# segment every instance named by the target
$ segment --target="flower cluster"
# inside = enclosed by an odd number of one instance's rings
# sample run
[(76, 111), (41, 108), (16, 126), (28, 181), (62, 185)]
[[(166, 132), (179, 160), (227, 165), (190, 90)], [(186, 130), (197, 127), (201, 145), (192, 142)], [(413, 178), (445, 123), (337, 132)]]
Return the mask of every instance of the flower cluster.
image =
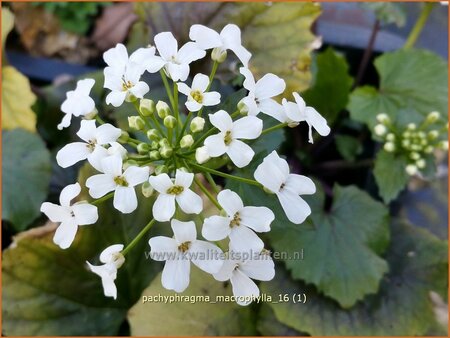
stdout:
[[(80, 225), (96, 223), (98, 216), (97, 206), (112, 197), (114, 209), (127, 215), (138, 208), (136, 186), (147, 199), (154, 195), (153, 218), (130, 243), (111, 245), (100, 254), (101, 265), (88, 264), (89, 269), (101, 277), (105, 295), (116, 298), (117, 292), (114, 282), (127, 254), (156, 222), (170, 222), (174, 237), (152, 236), (149, 241), (152, 259), (166, 262), (162, 274), (162, 286), (180, 293), (189, 286), (190, 262), (220, 281), (230, 280), (237, 303), (245, 305), (260, 294), (254, 280), (266, 281), (274, 278), (274, 264), (257, 233), (269, 232), (275, 216), (269, 208), (262, 206), (246, 206), (236, 192), (221, 189), (215, 182), (213, 175), (260, 187), (261, 192), (276, 196), (290, 221), (300, 225), (312, 211), (300, 195), (315, 194), (315, 185), (308, 177), (291, 173), (287, 162), (274, 151), (265, 157), (254, 172), (254, 179), (237, 176), (216, 167), (219, 162), (226, 168), (228, 160), (238, 168), (247, 167), (256, 155), (251, 144), (264, 134), (283, 127), (294, 127), (304, 120), (309, 126), (309, 142), (313, 143), (312, 128), (326, 136), (330, 131), (326, 121), (314, 108), (308, 107), (298, 93), (292, 93), (295, 102), (283, 98), (280, 104), (276, 99), (286, 88), (285, 81), (274, 74), (266, 74), (257, 81), (249, 68), (251, 53), (241, 45), (240, 29), (230, 23), (220, 33), (201, 25), (193, 25), (190, 30), (191, 41), (181, 46), (170, 32), (159, 33), (154, 38), (154, 45), (138, 49), (130, 55), (124, 45), (119, 44), (105, 53), (104, 87), (109, 90), (105, 102), (115, 107), (129, 104), (137, 112), (128, 118), (130, 134), (103, 121), (89, 96), (94, 83), (91, 79), (79, 81), (75, 90), (68, 93), (62, 107), (65, 116), (58, 128), (68, 127), (73, 116), (83, 118), (77, 135), (81, 141), (68, 144), (57, 153), (57, 162), (64, 169), (84, 159), (98, 172), (87, 179), (85, 184), (93, 201), (70, 204), (70, 200), (80, 193), (79, 183), (66, 187), (61, 193), (60, 205), (44, 203), (41, 209), (52, 221), (61, 223), (55, 233), (54, 242), (64, 249), (70, 246)], [(228, 112), (218, 107), (222, 100), (221, 93), (210, 90), (217, 68), (228, 56), (228, 51), (232, 51), (242, 64), (240, 72), (245, 78), (243, 85), (248, 94), (236, 104), (234, 111)], [(159, 72), (166, 89), (169, 102), (147, 98), (151, 88), (140, 78), (145, 72), (154, 73)], [(196, 217), (187, 222), (179, 220), (181, 214), (196, 215), (201, 213), (204, 206), (199, 190), (217, 207), (218, 214), (204, 219), (201, 229), (202, 240), (198, 239)], [(212, 70), (210, 75), (195, 74), (189, 84), (190, 67), (192, 63), (206, 56), (207, 50), (211, 50)], [(265, 114), (277, 120), (280, 124), (265, 129), (260, 114)], [(218, 156), (222, 159), (211, 167), (208, 162)], [(207, 119), (202, 115), (204, 109), (209, 109)], [(210, 183), (206, 187), (201, 175)], [(179, 102), (185, 96), (184, 107)]]
[(408, 163), (405, 169), (408, 175), (416, 175), (426, 168), (427, 164), (427, 159), (430, 158), (436, 149), (448, 150), (448, 144), (447, 137), (448, 125), (443, 128), (437, 123), (441, 119), (439, 112), (430, 112), (427, 116), (420, 124), (410, 123), (404, 128), (400, 128), (393, 123), (387, 114), (378, 114), (377, 117), (378, 124), (374, 128), (374, 134), (384, 142), (383, 149), (387, 152), (391, 153), (402, 154), (407, 158)]

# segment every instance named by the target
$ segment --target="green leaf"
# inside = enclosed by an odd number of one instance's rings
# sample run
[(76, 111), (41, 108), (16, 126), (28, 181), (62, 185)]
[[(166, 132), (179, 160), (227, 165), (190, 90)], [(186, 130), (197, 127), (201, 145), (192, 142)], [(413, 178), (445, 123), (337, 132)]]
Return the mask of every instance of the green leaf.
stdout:
[(386, 203), (388, 203), (397, 197), (401, 191), (405, 188), (409, 178), (408, 174), (405, 172), (405, 168), (408, 162), (404, 155), (394, 155), (383, 150), (378, 152), (375, 163), (374, 171), (373, 171), (379, 190), (380, 195)]
[(274, 312), (270, 306), (264, 303), (263, 303), (258, 314), (258, 318), (257, 327), (259, 333), (263, 336), (276, 336), (280, 337), (285, 336), (307, 336), (307, 334), (298, 331), (282, 323), (276, 319)]
[(9, 129), (22, 128), (32, 132), (36, 132), (36, 116), (31, 107), (34, 103), (36, 99), (35, 95), (31, 91), (29, 80), (12, 66), (3, 66), (2, 71), (2, 129)]
[(351, 162), (355, 161), (356, 157), (362, 153), (363, 147), (361, 141), (356, 138), (352, 136), (346, 135), (336, 135), (335, 138), (336, 146), (338, 151), (343, 158), (348, 161)]
[(50, 155), (44, 143), (38, 135), (29, 132), (21, 129), (16, 129), (11, 131), (2, 131), (3, 146), (2, 161), (2, 171), (3, 175), (2, 188), (2, 195), (3, 199), (2, 208), (2, 219), (12, 222), (17, 231), (23, 230), (36, 218), (40, 215), (40, 206), (47, 196), (50, 180), (51, 170)]
[[(19, 335), (23, 336), (40, 335), (55, 336), (66, 335), (105, 335), (114, 336), (118, 334), (119, 327), (125, 319), (129, 308), (138, 300), (143, 290), (161, 268), (160, 264), (145, 258), (144, 250), (149, 250), (146, 238), (142, 239), (126, 257), (126, 263), (119, 269), (117, 281), (118, 297), (116, 301), (103, 295), (100, 277), (87, 270), (86, 261), (97, 265), (100, 252), (109, 245), (120, 243), (128, 244), (151, 218), (150, 202), (139, 195), (139, 209), (132, 214), (124, 215), (112, 208), (112, 200), (106, 201), (99, 209), (99, 220), (96, 224), (81, 227), (73, 244), (68, 250), (62, 250), (52, 242), (54, 226), (50, 225), (50, 229), (37, 229), (20, 236), (12, 246), (4, 251), (2, 284), (3, 288), (3, 334), (10, 336)], [(85, 165), (81, 175), (80, 184), (91, 173)]]
[[(215, 297), (231, 296), (231, 286), (217, 281), (210, 275), (192, 266), (189, 288), (181, 294), (166, 290), (161, 285), (161, 277), (160, 273), (143, 293), (143, 297), (153, 297), (157, 299), (144, 303), (143, 301), (139, 302), (130, 310), (128, 318), (133, 336), (166, 336), (189, 335), (205, 336), (238, 335), (255, 335), (254, 323), (252, 318), (251, 307), (242, 307), (231, 301)], [(166, 297), (190, 297), (182, 300), (175, 301), (171, 303), (157, 300), (159, 296)]]
[(376, 122), (376, 115), (380, 113), (387, 113), (395, 122), (401, 114), (407, 114), (408, 110), (413, 110), (425, 116), (432, 111), (439, 111), (443, 116), (447, 116), (448, 88), (448, 71), (447, 63), (440, 57), (428, 51), (415, 49), (408, 49), (383, 54), (375, 60), (375, 66), (380, 78), (380, 85), (378, 90), (370, 86), (366, 86), (355, 89), (351, 95), (348, 107), (353, 119), (368, 124), (372, 129)]
[(302, 95), (308, 105), (315, 107), (327, 120), (330, 125), (337, 117), (340, 111), (346, 107), (353, 82), (353, 78), (349, 74), (349, 67), (345, 58), (337, 53), (331, 47), (317, 55), (316, 66), (317, 70), (315, 76), (315, 80), (311, 88), (306, 91)]
[[(354, 186), (342, 187), (336, 185), (333, 191), (333, 204), (330, 211), (323, 211), (325, 197), (321, 191), (317, 192), (310, 204), (312, 208), (311, 222), (307, 222), (301, 225), (295, 225), (288, 223), (274, 226), (268, 236), (275, 251), (286, 252), (288, 257), (284, 261), (294, 278), (313, 284), (326, 295), (334, 299), (344, 308), (349, 308), (368, 294), (376, 293), (381, 279), (388, 269), (385, 261), (379, 256), (385, 249), (389, 239), (388, 226), (388, 211), (382, 204), (375, 201), (368, 195)], [(303, 257), (298, 253), (301, 249), (304, 253)], [(298, 255), (302, 259), (294, 259)]]
[(435, 318), (429, 292), (433, 290), (445, 295), (447, 287), (448, 262), (447, 251), (447, 243), (438, 239), (426, 231), (401, 222), (394, 222), (392, 226), (392, 241), (386, 257), (390, 267), (390, 271), (381, 284), (380, 290), (377, 295), (369, 296), (349, 310), (341, 309), (337, 303), (318, 294), (314, 287), (292, 281), (288, 274), (279, 269), (273, 281), (262, 284), (262, 291), (270, 295), (306, 293), (307, 299), (306, 304), (281, 303), (277, 304), (269, 304), (275, 313), (276, 318), (282, 323), (298, 331), (306, 332), (311, 335), (360, 336), (417, 336), (426, 334), (428, 330), (435, 327)]

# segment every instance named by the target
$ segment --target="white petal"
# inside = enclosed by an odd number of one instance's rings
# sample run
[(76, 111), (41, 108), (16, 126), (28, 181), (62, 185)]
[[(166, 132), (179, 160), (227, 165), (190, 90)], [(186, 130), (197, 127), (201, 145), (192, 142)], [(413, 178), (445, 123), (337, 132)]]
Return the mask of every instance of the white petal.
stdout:
[(232, 132), (233, 138), (242, 139), (254, 139), (258, 138), (261, 134), (263, 126), (262, 120), (254, 116), (247, 116), (239, 119), (234, 122)]
[(57, 228), (53, 238), (54, 243), (58, 245), (61, 249), (65, 249), (69, 248), (73, 241), (77, 232), (78, 228), (77, 224), (73, 221), (72, 220), (70, 221), (66, 221), (61, 223), (58, 228)]
[(274, 192), (278, 192), (282, 184), (286, 181), (289, 174), (289, 168), (287, 162), (279, 157), (276, 151), (273, 151), (272, 153), (265, 157), (263, 161), (257, 168), (254, 173), (255, 179), (265, 187), (270, 190)]
[(304, 100), (298, 93), (294, 92), (293, 95), (297, 105), (298, 109), (300, 112), (304, 112), (306, 108), (306, 104)]
[(250, 304), (254, 298), (255, 300), (259, 295), (259, 289), (255, 283), (247, 276), (238, 269), (235, 269), (230, 279), (232, 286), (233, 293), (236, 298), (237, 303), (244, 306)]
[(196, 240), (197, 234), (197, 233), (194, 221), (184, 222), (174, 219), (172, 219), (171, 224), (172, 229), (174, 233), (174, 237), (177, 242), (177, 243), (181, 244), (187, 242), (192, 242)]
[(98, 218), (98, 210), (96, 206), (86, 203), (79, 203), (72, 206), (72, 210), (75, 216), (75, 219), (78, 225), (84, 225), (93, 224), (97, 222)]
[(99, 198), (114, 190), (116, 186), (116, 184), (113, 179), (110, 175), (103, 174), (99, 174), (91, 177), (87, 179), (86, 183), (86, 187), (89, 188), (89, 194), (94, 198)]
[(227, 237), (231, 230), (230, 226), (230, 221), (228, 217), (216, 216), (212, 216), (205, 219), (202, 229), (202, 236), (206, 239), (210, 241), (218, 241), (223, 239)]
[(131, 213), (136, 209), (138, 205), (136, 193), (134, 187), (117, 186), (115, 190), (113, 204), (116, 209), (125, 214)]
[(155, 176), (151, 176), (149, 177), (149, 181), (153, 188), (157, 191), (162, 194), (166, 194), (168, 189), (172, 187), (173, 183), (169, 176), (165, 173)]
[(193, 100), (190, 100), (188, 99), (185, 104), (188, 110), (192, 112), (196, 112), (200, 110), (203, 106), (203, 105), (192, 99)]
[(72, 114), (65, 114), (63, 118), (59, 124), (57, 125), (57, 129), (60, 130), (61, 130), (70, 126), (71, 122)]
[(117, 271), (112, 271), (111, 265), (107, 264), (99, 266), (95, 266), (87, 262), (89, 269), (94, 273), (101, 277), (102, 285), (104, 292), (105, 296), (110, 297), (117, 298), (117, 289), (115, 285), (114, 281), (117, 275)]
[(237, 193), (234, 192), (228, 189), (221, 191), (217, 196), (217, 197), (219, 203), (226, 212), (228, 216), (233, 217), (236, 213), (241, 211), (244, 207), (242, 200)]
[(176, 171), (175, 180), (175, 185), (181, 186), (185, 188), (189, 188), (192, 184), (194, 178), (194, 174), (192, 173), (188, 173), (177, 169)]
[(196, 24), (191, 26), (189, 34), (189, 38), (197, 43), (198, 46), (203, 49), (208, 49), (216, 47), (221, 46), (222, 42), (219, 33), (205, 26), (198, 24)]
[(119, 253), (123, 250), (124, 246), (123, 244), (114, 244), (104, 249), (100, 255), (99, 260), (100, 258), (100, 262), (105, 263), (109, 263), (113, 262), (113, 255), (117, 253)]
[(102, 281), (102, 286), (104, 291), (104, 295), (108, 297), (112, 297), (114, 299), (118, 298), (117, 297), (117, 290), (116, 286), (114, 282), (115, 279), (114, 279), (110, 277), (104, 277), (100, 280)]
[(285, 81), (279, 77), (270, 73), (265, 75), (256, 83), (255, 94), (257, 98), (261, 100), (274, 97), (284, 92), (286, 85)]
[(242, 63), (244, 67), (248, 67), (248, 63), (252, 55), (248, 50), (241, 45), (235, 44), (231, 44), (233, 45), (230, 45), (226, 48), (232, 50), (238, 58)]
[(168, 63), (166, 67), (167, 67), (167, 71), (169, 76), (172, 80), (176, 82), (179, 81), (184, 81), (188, 78), (190, 70), (190, 68), (188, 64), (182, 64)]
[(111, 146), (107, 149), (108, 155), (113, 156), (111, 155), (116, 155), (122, 158), (122, 161), (127, 155), (127, 151), (120, 143), (116, 142), (111, 142), (110, 144)]
[(59, 199), (60, 201), (61, 206), (70, 206), (70, 203), (72, 199), (79, 195), (81, 191), (81, 187), (79, 183), (75, 183), (67, 186), (61, 191)]
[(272, 259), (268, 254), (262, 254), (257, 257), (253, 257), (249, 260), (240, 265), (239, 269), (246, 275), (250, 278), (262, 281), (268, 281), (272, 280), (275, 275), (274, 263)]
[(313, 194), (316, 192), (316, 188), (314, 182), (309, 178), (305, 176), (296, 174), (290, 174), (287, 179), (285, 185), (285, 189), (287, 189), (298, 195), (309, 194), (307, 195)]
[(153, 216), (156, 220), (161, 222), (168, 221), (171, 219), (175, 212), (175, 195), (170, 195), (160, 194), (157, 198), (153, 206), (152, 210)]
[(208, 92), (203, 94), (203, 102), (202, 100), (203, 105), (208, 106), (212, 106), (216, 105), (220, 103), (221, 96), (220, 93), (216, 92), (212, 91), (214, 92)]
[(161, 281), (164, 288), (178, 292), (183, 292), (187, 288), (189, 284), (190, 274), (190, 261), (184, 258), (173, 260), (167, 260), (163, 269)]
[(81, 139), (87, 142), (88, 142), (95, 139), (96, 137), (97, 129), (95, 120), (82, 120), (80, 123), (80, 128), (77, 134)]
[(187, 96), (190, 94), (191, 90), (191, 88), (184, 83), (180, 82), (177, 83), (178, 91), (181, 93)]
[(245, 252), (250, 249), (254, 252), (259, 252), (264, 248), (264, 244), (260, 238), (249, 228), (245, 226), (241, 225), (239, 226), (235, 226), (232, 230), (229, 236), (230, 238), (230, 244), (236, 252)]
[(40, 211), (44, 213), (52, 222), (62, 222), (70, 219), (71, 217), (69, 208), (58, 205), (48, 202), (44, 202), (41, 206), (41, 207)]
[(224, 132), (232, 129), (233, 125), (233, 122), (230, 115), (225, 111), (224, 110), (220, 110), (213, 114), (209, 114), (209, 118), (211, 123), (217, 128), (221, 131)]
[[(330, 132), (330, 128), (327, 124), (327, 123), (326, 119), (321, 116), (315, 109), (311, 107), (307, 107), (306, 110), (306, 118), (311, 131), (311, 126), (322, 136), (327, 136)], [(313, 142), (310, 130), (309, 142), (311, 143)]]
[(90, 113), (94, 110), (95, 106), (95, 103), (93, 99), (88, 96), (79, 96), (81, 97), (77, 97), (77, 103), (78, 107), (74, 110), (73, 115), (78, 117), (79, 116), (85, 116), (85, 115)]
[(226, 152), (227, 148), (224, 141), (224, 137), (222, 133), (221, 133), (214, 135), (210, 136), (205, 139), (204, 144), (207, 148), (208, 155), (211, 157), (217, 157), (222, 155)]
[(149, 243), (151, 251), (151, 259), (158, 261), (164, 261), (172, 258), (173, 259), (177, 253), (177, 245), (176, 241), (172, 238), (167, 237), (163, 236), (157, 236), (150, 239)]
[(114, 177), (117, 176), (121, 176), (122, 174), (122, 160), (120, 157), (116, 156), (111, 156), (104, 158), (101, 162), (102, 170), (104, 173)]
[(249, 206), (244, 208), (240, 211), (241, 221), (241, 225), (244, 225), (258, 232), (266, 232), (270, 231), (270, 225), (275, 218), (274, 213), (269, 208), (265, 207), (257, 207)]
[(233, 272), (237, 266), (237, 262), (233, 260), (227, 259), (225, 260), (224, 260), (221, 268), (217, 273), (213, 274), (213, 276), (216, 280), (221, 281), (226, 281), (230, 279), (232, 275)]
[(84, 79), (77, 81), (76, 90), (76, 92), (80, 94), (85, 96), (89, 96), (90, 92), (95, 84), (95, 80), (90, 78), (85, 78), (87, 79)]
[(226, 153), (227, 153), (231, 160), (238, 168), (242, 168), (249, 164), (253, 158), (254, 154), (255, 154), (251, 147), (241, 141), (237, 140), (233, 140), (229, 146)]
[(106, 67), (103, 72), (104, 74), (105, 81), (104, 82), (104, 88), (110, 89), (111, 91), (116, 92), (121, 92), (123, 88), (123, 77), (125, 69), (125, 67), (121, 70), (119, 70), (115, 68), (110, 67)]
[(191, 90), (197, 90), (203, 93), (204, 92), (205, 92), (209, 84), (209, 77), (206, 75), (199, 73), (194, 76), (191, 88), (193, 89)]
[(133, 53), (130, 57), (130, 61), (143, 66), (148, 72), (153, 73), (157, 72), (165, 65), (165, 61), (160, 57), (155, 55), (155, 46), (150, 48), (140, 48)]
[(283, 108), (285, 115), (284, 120), (280, 122), (284, 122), (291, 121), (298, 122), (304, 120), (304, 118), (301, 113), (297, 104), (290, 102), (283, 98), (282, 103)]
[(87, 158), (90, 153), (89, 149), (87, 148), (87, 144), (82, 142), (74, 142), (66, 145), (61, 149), (57, 152), (56, 158), (57, 162), (60, 167), (65, 168), (69, 167), (78, 162)]
[(203, 209), (203, 202), (200, 196), (195, 193), (191, 190), (189, 189), (185, 189), (181, 194), (176, 196), (176, 200), (178, 204), (183, 211), (188, 214), (199, 214)]
[(248, 113), (246, 113), (250, 116), (255, 116), (259, 114), (260, 112), (260, 110), (257, 104), (255, 99), (254, 94), (250, 93), (249, 94), (248, 96), (243, 98), (240, 102), (241, 102), (247, 107)]
[(253, 74), (251, 72), (248, 68), (244, 67), (241, 67), (239, 70), (241, 74), (245, 77), (245, 79), (243, 83), (243, 87), (250, 91), (254, 91), (256, 87), (256, 85)]
[(154, 37), (154, 41), (160, 55), (167, 61), (173, 56), (177, 55), (178, 45), (177, 40), (176, 40), (171, 32), (163, 32), (158, 34)]
[(149, 88), (148, 84), (142, 81), (138, 81), (129, 91), (136, 97), (142, 99), (146, 93), (148, 93), (150, 89)]
[(301, 197), (294, 193), (288, 190), (283, 190), (277, 194), (281, 205), (287, 217), (292, 223), (296, 224), (300, 224), (305, 221), (306, 218), (311, 214), (311, 210), (309, 206)]
[(234, 44), (239, 45), (241, 44), (241, 33), (240, 29), (237, 25), (233, 24), (228, 24), (221, 30), (220, 35), (221, 39), (225, 42), (225, 46), (229, 46)]
[(148, 166), (144, 167), (130, 166), (125, 171), (123, 175), (128, 184), (128, 185), (133, 187), (139, 184), (143, 183), (148, 180), (149, 176), (149, 168)]
[(126, 47), (122, 44), (118, 43), (115, 47), (110, 49), (103, 54), (103, 58), (106, 63), (109, 66), (119, 69), (124, 69), (126, 65), (128, 62), (128, 55)]
[(258, 106), (259, 110), (267, 115), (268, 115), (283, 123), (286, 122), (286, 115), (283, 106), (276, 102), (275, 100), (271, 99), (263, 99), (265, 100), (261, 100)]
[(202, 49), (200, 49), (196, 43), (192, 42), (188, 42), (182, 46), (178, 52), (177, 59), (178, 57), (178, 61), (184, 64), (188, 64), (194, 61), (198, 60), (202, 58), (206, 55), (206, 52)]
[(202, 270), (209, 273), (213, 274), (219, 272), (222, 266), (223, 262), (221, 258), (223, 253), (220, 248), (213, 244), (208, 242), (199, 240), (195, 240), (191, 245), (189, 249), (189, 252), (191, 256), (191, 261), (198, 267)]
[(126, 91), (113, 91), (109, 93), (106, 98), (105, 101), (107, 104), (110, 104), (115, 107), (118, 107), (122, 105), (126, 97), (127, 93)]
[(87, 158), (88, 162), (98, 171), (102, 172), (103, 170), (102, 163), (103, 159), (109, 156), (108, 151), (107, 149), (100, 145), (96, 145), (93, 152), (88, 155)]

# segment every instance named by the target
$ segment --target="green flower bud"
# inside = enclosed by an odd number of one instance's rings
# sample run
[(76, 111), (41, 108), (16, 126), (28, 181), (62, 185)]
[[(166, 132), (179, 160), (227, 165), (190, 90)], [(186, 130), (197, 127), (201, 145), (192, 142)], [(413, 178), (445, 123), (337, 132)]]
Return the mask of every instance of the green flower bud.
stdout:
[(238, 102), (237, 107), (238, 111), (243, 115), (247, 115), (249, 110), (247, 105), (242, 101), (242, 100)]
[(430, 154), (433, 153), (434, 149), (434, 147), (430, 145), (428, 146), (424, 149), (424, 151), (426, 154)]
[(420, 169), (424, 169), (426, 166), (426, 161), (424, 159), (420, 159), (416, 161), (416, 166)]
[(128, 132), (127, 132), (123, 130), (121, 130), (121, 134), (119, 138), (118, 137), (118, 142), (125, 143), (128, 141), (129, 137), (129, 136)]
[(137, 161), (130, 159), (126, 161), (123, 164), (123, 170), (126, 170), (128, 167), (133, 166), (139, 166)]
[(217, 47), (212, 50), (211, 56), (212, 60), (217, 62), (219, 63), (223, 63), (225, 60), (227, 56), (227, 51), (221, 48)]
[(439, 120), (440, 116), (440, 113), (436, 111), (432, 111), (434, 112), (429, 113), (426, 119), (426, 122), (430, 123), (434, 123)]
[(377, 124), (374, 128), (374, 131), (377, 136), (383, 136), (387, 131), (387, 129), (385, 125), (381, 124)]
[(417, 127), (415, 123), (409, 123), (407, 126), (408, 129), (411, 130), (415, 130)]
[(408, 149), (410, 147), (411, 143), (408, 139), (404, 139), (402, 142), (402, 145), (403, 147)]
[(147, 138), (152, 141), (156, 141), (160, 139), (159, 134), (157, 130), (155, 129), (149, 129), (146, 134)]
[(384, 144), (384, 150), (388, 152), (394, 152), (395, 150), (395, 144), (391, 142), (388, 142)]
[(390, 133), (386, 135), (386, 139), (387, 141), (391, 141), (391, 142), (395, 141), (396, 138), (395, 135), (396, 134)]
[(406, 131), (402, 133), (403, 138), (410, 138), (411, 136), (411, 132), (407, 131)]
[(170, 109), (167, 103), (166, 103), (162, 101), (158, 101), (156, 105), (156, 109), (158, 116), (162, 119), (163, 119), (167, 116), (170, 115)]
[(197, 162), (197, 163), (202, 164), (208, 161), (210, 158), (209, 154), (205, 145), (196, 149), (195, 158)]
[(428, 139), (433, 140), (437, 139), (439, 135), (439, 131), (437, 130), (432, 130), (428, 132)]
[(161, 158), (160, 154), (158, 150), (153, 150), (149, 152), (149, 156), (152, 161), (156, 161), (161, 159)]
[(181, 167), (176, 169), (179, 170), (183, 172), (189, 173), (189, 170), (185, 167)]
[(381, 113), (376, 116), (377, 121), (382, 124), (386, 124), (390, 122), (390, 119), (388, 115), (384, 113)]
[(188, 148), (192, 146), (194, 142), (192, 135), (188, 134), (184, 136), (183, 136), (181, 140), (180, 141), (180, 147), (183, 148)]
[(439, 141), (438, 147), (443, 150), (448, 150), (448, 141), (441, 141), (440, 143)]
[(152, 187), (148, 181), (143, 183), (141, 188), (143, 196), (147, 198), (151, 197), (154, 191), (153, 187)]
[(177, 124), (177, 119), (174, 117), (170, 115), (165, 117), (163, 122), (165, 127), (171, 129), (173, 129)]
[(420, 154), (416, 152), (412, 152), (410, 155), (410, 158), (413, 160), (419, 160), (421, 158)]
[(143, 130), (145, 127), (145, 121), (139, 116), (130, 116), (132, 117), (128, 117), (128, 119), (129, 127), (132, 129), (139, 130)]
[(137, 97), (135, 96), (130, 92), (128, 92), (126, 97), (125, 100), (125, 101), (129, 102), (133, 102), (137, 100)]
[(137, 150), (139, 154), (144, 155), (142, 154), (147, 154), (150, 150), (150, 148), (148, 144), (146, 143), (139, 143), (137, 147)]
[(165, 165), (158, 165), (157, 167), (156, 165), (155, 171), (155, 175), (158, 175), (164, 173), (168, 173), (168, 167)]
[(159, 142), (159, 146), (162, 147), (170, 147), (170, 144), (167, 138), (162, 138)]
[(160, 148), (159, 152), (162, 158), (166, 159), (172, 156), (173, 153), (173, 149), (171, 147), (165, 146)]
[(405, 170), (408, 175), (412, 176), (416, 174), (417, 174), (418, 170), (417, 166), (412, 164), (410, 164), (406, 166)]
[(154, 113), (156, 109), (154, 101), (149, 99), (141, 99), (140, 102), (139, 110), (142, 115), (145, 116), (150, 116)]
[(193, 118), (190, 124), (190, 130), (194, 133), (196, 133), (202, 131), (204, 127), (205, 123), (205, 119), (201, 117), (196, 117), (194, 118)]
[(153, 141), (151, 144), (151, 148), (152, 150), (156, 150), (159, 149), (160, 146), (158, 141)]

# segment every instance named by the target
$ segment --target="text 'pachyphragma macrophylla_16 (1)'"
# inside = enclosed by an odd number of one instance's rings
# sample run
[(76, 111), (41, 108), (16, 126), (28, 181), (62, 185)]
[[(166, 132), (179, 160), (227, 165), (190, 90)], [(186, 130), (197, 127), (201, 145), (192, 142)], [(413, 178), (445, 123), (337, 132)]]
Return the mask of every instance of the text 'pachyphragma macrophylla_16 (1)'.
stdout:
[[(298, 93), (290, 93), (278, 103), (274, 98), (284, 93), (286, 85), (284, 80), (273, 74), (267, 74), (256, 80), (249, 68), (251, 54), (241, 43), (241, 31), (236, 25), (228, 24), (220, 33), (201, 25), (193, 25), (188, 35), (192, 41), (180, 46), (170, 31), (154, 35), (154, 46), (141, 48), (129, 55), (124, 45), (120, 44), (104, 53), (104, 87), (110, 91), (106, 98), (106, 103), (116, 107), (131, 103), (135, 108), (137, 114), (128, 118), (130, 128), (147, 136), (148, 141), (143, 142), (101, 119), (89, 94), (95, 83), (93, 79), (79, 80), (74, 91), (69, 91), (61, 109), (65, 115), (57, 128), (67, 128), (71, 123), (72, 117), (82, 117), (81, 126), (77, 134), (81, 141), (65, 145), (57, 154), (57, 162), (64, 169), (86, 159), (98, 173), (87, 179), (86, 186), (93, 201), (70, 202), (81, 193), (80, 183), (70, 184), (61, 191), (60, 205), (44, 202), (41, 209), (51, 221), (59, 223), (53, 241), (63, 249), (70, 247), (80, 226), (97, 223), (98, 217), (97, 205), (112, 197), (115, 209), (124, 214), (131, 213), (139, 207), (135, 187), (141, 187), (143, 196), (157, 195), (152, 208), (153, 218), (130, 243), (113, 243), (101, 252), (99, 259), (102, 265), (87, 263), (91, 271), (101, 277), (105, 296), (117, 298), (115, 282), (119, 268), (126, 263), (126, 255), (156, 222), (170, 222), (173, 237), (152, 235), (149, 242), (152, 259), (165, 261), (161, 282), (166, 289), (182, 292), (189, 286), (190, 262), (220, 281), (231, 281), (233, 293), (240, 305), (246, 305), (259, 295), (259, 289), (253, 280), (270, 281), (275, 275), (274, 263), (264, 248), (264, 244), (257, 234), (270, 231), (274, 213), (266, 206), (246, 206), (237, 193), (228, 189), (222, 190), (215, 184), (213, 175), (260, 187), (260, 194), (273, 194), (278, 200), (288, 219), (295, 224), (301, 224), (310, 215), (311, 209), (301, 196), (315, 193), (315, 184), (307, 177), (291, 173), (287, 161), (274, 151), (264, 158), (254, 171), (253, 178), (241, 177), (208, 166), (208, 161), (226, 155), (232, 167), (243, 168), (250, 164), (255, 154), (250, 144), (261, 136), (283, 127), (295, 127), (304, 120), (309, 128), (308, 142), (313, 142), (312, 128), (325, 137), (330, 131), (326, 121), (313, 107), (308, 107)], [(210, 89), (218, 68), (232, 52), (242, 65), (239, 69), (247, 95), (234, 107), (234, 111), (214, 110), (224, 99), (219, 92)], [(197, 186), (217, 209), (217, 215), (206, 218), (202, 224), (200, 240), (194, 221), (183, 222), (174, 218), (178, 213), (201, 215), (204, 205), (193, 186)], [(160, 72), (170, 102), (163, 102), (151, 97), (152, 91), (140, 77), (146, 72), (153, 73)], [(209, 52), (212, 62), (211, 75), (192, 74), (192, 81), (188, 81), (191, 63), (206, 57)], [(265, 129), (260, 114), (265, 114), (279, 122)], [(185, 118), (180, 116), (179, 103), (184, 100), (188, 114)], [(258, 252), (258, 255), (221, 255), (226, 252)], [(228, 248), (219, 247), (215, 242), (229, 238)], [(208, 188), (195, 174), (202, 174), (209, 182)], [(204, 106), (214, 112), (203, 118)]]

